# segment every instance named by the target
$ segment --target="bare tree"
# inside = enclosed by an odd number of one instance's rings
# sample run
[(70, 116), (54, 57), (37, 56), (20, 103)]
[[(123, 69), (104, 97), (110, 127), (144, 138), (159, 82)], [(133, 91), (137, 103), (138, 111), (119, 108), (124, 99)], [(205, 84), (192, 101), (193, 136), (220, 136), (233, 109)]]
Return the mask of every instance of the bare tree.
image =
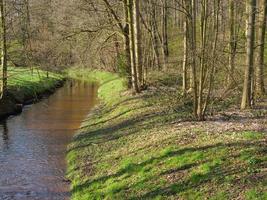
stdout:
[(265, 93), (264, 82), (264, 63), (265, 43), (266, 26), (267, 14), (267, 0), (260, 0), (259, 7), (260, 5), (259, 22), (260, 23), (259, 30), (259, 34), (258, 39), (259, 47), (257, 53), (256, 73), (256, 91), (257, 95), (261, 96)]
[(247, 0), (247, 16), (248, 14), (247, 23), (247, 50), (246, 57), (247, 55), (245, 75), (243, 88), (243, 92), (241, 105), (241, 109), (251, 108), (252, 107), (253, 99), (253, 81), (254, 59), (254, 52), (255, 32), (255, 24), (256, 4), (256, 0)]

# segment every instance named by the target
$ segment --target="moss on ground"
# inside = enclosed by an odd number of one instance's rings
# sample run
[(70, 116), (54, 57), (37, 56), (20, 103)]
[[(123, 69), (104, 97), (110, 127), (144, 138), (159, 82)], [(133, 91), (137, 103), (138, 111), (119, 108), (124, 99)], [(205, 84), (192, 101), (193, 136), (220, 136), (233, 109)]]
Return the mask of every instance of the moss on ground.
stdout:
[(182, 122), (190, 119), (191, 106), (183, 103), (177, 98), (173, 98), (175, 91), (161, 90), (151, 88), (147, 91), (140, 95), (132, 96), (126, 90), (125, 81), (116, 75), (109, 73), (74, 69), (69, 71), (70, 76), (90, 81), (94, 80), (100, 82), (99, 95), (102, 102), (85, 120), (69, 148), (67, 157), (68, 165), (68, 177), (72, 183), (72, 200), (105, 199), (200, 199), (266, 199), (267, 195), (267, 166), (266, 145), (267, 137), (266, 133), (251, 130), (222, 132), (216, 129), (218, 122), (214, 122), (215, 128), (209, 129), (209, 127), (203, 128), (202, 123), (194, 122)]

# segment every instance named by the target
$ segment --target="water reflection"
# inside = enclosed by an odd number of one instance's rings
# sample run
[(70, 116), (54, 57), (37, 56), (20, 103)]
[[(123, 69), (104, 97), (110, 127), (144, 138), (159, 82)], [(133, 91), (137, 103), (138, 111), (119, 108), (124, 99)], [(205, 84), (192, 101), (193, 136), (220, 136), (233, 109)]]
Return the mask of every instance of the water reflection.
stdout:
[(13, 117), (0, 124), (0, 199), (25, 200), (41, 199), (54, 200), (68, 199), (69, 195), (69, 187), (64, 178), (66, 164), (65, 159), (66, 146), (71, 140), (76, 129), (78, 129), (82, 121), (96, 102), (97, 85), (82, 82), (72, 81), (67, 83), (64, 87), (58, 90), (55, 95), (35, 105), (25, 107), (23, 112), (20, 116)]

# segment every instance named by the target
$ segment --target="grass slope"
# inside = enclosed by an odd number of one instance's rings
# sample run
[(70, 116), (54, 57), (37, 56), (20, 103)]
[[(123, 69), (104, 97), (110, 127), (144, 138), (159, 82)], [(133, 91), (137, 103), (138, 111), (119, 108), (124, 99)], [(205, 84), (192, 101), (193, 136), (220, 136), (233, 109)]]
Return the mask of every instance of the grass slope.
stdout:
[(46, 91), (54, 88), (59, 82), (63, 80), (63, 76), (53, 73), (49, 73), (49, 78), (46, 77), (47, 73), (46, 71), (35, 69), (34, 68), (32, 73), (30, 69), (24, 68), (17, 68), (9, 67), (8, 70), (8, 88), (14, 92), (19, 92), (26, 96), (33, 96), (33, 97)]
[[(102, 199), (195, 199), (267, 199), (267, 164), (266, 145), (267, 137), (265, 133), (247, 128), (247, 130), (227, 129), (228, 122), (213, 121), (209, 122), (193, 122), (187, 121), (191, 106), (181, 103), (177, 97), (176, 91), (170, 90), (166, 87), (161, 90), (152, 87), (141, 95), (135, 96), (129, 95), (124, 86), (124, 80), (113, 74), (103, 72), (77, 71), (77, 69), (68, 72), (74, 77), (90, 81), (96, 80), (102, 83), (98, 93), (103, 102), (85, 120), (69, 148), (67, 157), (68, 163), (68, 177), (72, 182), (72, 200)], [(243, 123), (233, 121), (234, 127)], [(170, 81), (162, 78), (161, 83)]]

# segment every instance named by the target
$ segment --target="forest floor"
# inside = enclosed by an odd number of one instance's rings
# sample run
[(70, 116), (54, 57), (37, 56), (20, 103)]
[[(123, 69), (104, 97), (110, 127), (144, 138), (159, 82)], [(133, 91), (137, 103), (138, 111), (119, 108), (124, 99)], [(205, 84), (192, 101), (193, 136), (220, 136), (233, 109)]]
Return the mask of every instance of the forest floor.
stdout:
[(49, 73), (49, 78), (47, 78), (47, 71), (38, 70), (34, 68), (32, 72), (29, 68), (18, 68), (8, 67), (8, 89), (7, 96), (0, 100), (0, 120), (10, 115), (15, 114), (21, 112), (23, 104), (28, 104), (38, 100), (41, 97), (53, 93), (55, 89), (63, 84), (64, 80), (63, 76), (53, 73)]
[(73, 70), (69, 73), (71, 77), (90, 81), (96, 80), (100, 83), (99, 94), (102, 103), (94, 109), (83, 123), (69, 148), (67, 159), (68, 163), (68, 177), (72, 183), (72, 200), (101, 199), (206, 199), (249, 199), (254, 200), (267, 198), (267, 120), (266, 116), (267, 108), (267, 102), (261, 101), (258, 108), (252, 111), (240, 112), (237, 108), (228, 107), (221, 110), (219, 105), (217, 111), (204, 122), (192, 121), (191, 112), (191, 102), (183, 103), (170, 76), (160, 75), (150, 82), (150, 87), (140, 95), (132, 96), (125, 88), (123, 79), (111, 73), (82, 71)]

